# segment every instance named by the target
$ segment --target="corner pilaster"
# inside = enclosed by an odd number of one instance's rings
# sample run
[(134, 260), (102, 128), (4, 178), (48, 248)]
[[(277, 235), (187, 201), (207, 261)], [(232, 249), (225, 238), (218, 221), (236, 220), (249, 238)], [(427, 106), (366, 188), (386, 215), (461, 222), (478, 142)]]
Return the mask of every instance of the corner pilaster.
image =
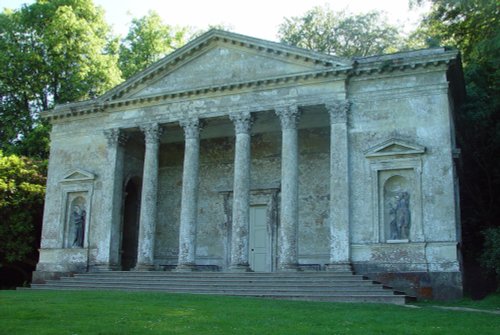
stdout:
[(330, 116), (331, 131), (330, 148), (330, 252), (330, 262), (327, 266), (327, 270), (334, 271), (351, 271), (350, 258), (350, 206), (349, 165), (348, 121), (348, 115), (351, 105), (348, 100), (335, 100), (325, 104)]
[(96, 256), (96, 263), (92, 267), (99, 271), (118, 270), (120, 261), (119, 248), (120, 241), (119, 236), (121, 217), (121, 207), (123, 188), (124, 147), (129, 137), (121, 129), (115, 128), (113, 129), (108, 129), (103, 132), (107, 142), (107, 161), (106, 176), (102, 181), (108, 185), (104, 185), (103, 190), (106, 194), (103, 197), (103, 202), (104, 214), (101, 234), (104, 238), (99, 240), (94, 242), (98, 244), (99, 253)]

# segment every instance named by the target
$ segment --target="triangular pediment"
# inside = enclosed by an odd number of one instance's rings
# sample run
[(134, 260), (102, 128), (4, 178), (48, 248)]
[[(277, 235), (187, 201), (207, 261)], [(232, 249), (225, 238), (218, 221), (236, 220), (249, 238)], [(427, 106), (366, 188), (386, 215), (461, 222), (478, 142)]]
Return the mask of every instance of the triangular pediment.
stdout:
[(85, 171), (80, 169), (75, 169), (66, 174), (66, 176), (60, 181), (63, 182), (75, 182), (86, 181), (90, 181), (95, 179), (95, 175), (90, 172)]
[(200, 89), (279, 78), (318, 71), (347, 68), (351, 66), (351, 61), (339, 57), (327, 55), (285, 45), (218, 30), (211, 30), (166, 57), (99, 98), (103, 102), (121, 99), (149, 97), (176, 92), (190, 91)]
[(417, 144), (407, 142), (403, 140), (392, 138), (381, 143), (365, 151), (365, 157), (370, 158), (386, 156), (401, 155), (419, 155), (425, 153), (425, 147)]

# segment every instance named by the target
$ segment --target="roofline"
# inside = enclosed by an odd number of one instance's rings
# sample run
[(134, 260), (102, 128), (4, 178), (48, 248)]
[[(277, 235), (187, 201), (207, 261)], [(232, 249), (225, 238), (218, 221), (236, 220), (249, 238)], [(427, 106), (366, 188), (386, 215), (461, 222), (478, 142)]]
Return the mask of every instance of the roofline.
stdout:
[[(459, 51), (440, 47), (436, 48), (406, 51), (389, 54), (361, 57), (355, 57), (350, 60), (295, 47), (216, 29), (212, 29), (188, 43), (104, 94), (94, 99), (58, 105), (53, 109), (42, 112), (42, 117), (50, 119), (59, 115), (63, 116), (80, 115), (84, 110), (85, 113), (101, 111), (110, 106), (120, 104), (124, 102), (136, 104), (136, 101), (155, 101), (169, 99), (169, 97), (190, 96), (203, 94), (210, 92), (239, 89), (246, 87), (264, 86), (287, 82), (291, 79), (296, 80), (309, 80), (320, 77), (344, 75), (349, 76), (369, 75), (373, 73), (391, 72), (395, 70), (413, 69), (421, 66), (426, 67), (430, 65), (450, 64), (460, 60)], [(137, 87), (140, 83), (153, 77), (161, 72), (169, 65), (173, 65), (209, 44), (214, 39), (280, 54), (289, 56), (302, 57), (306, 60), (325, 63), (331, 66), (324, 69), (245, 82), (194, 88), (190, 90), (181, 92), (173, 92), (147, 97), (142, 97), (131, 99), (120, 99), (119, 93), (127, 87)]]
[(186, 44), (145, 69), (139, 72), (124, 82), (97, 98), (103, 102), (109, 100), (118, 94), (124, 89), (138, 84), (139, 82), (152, 77), (163, 70), (168, 64), (174, 64), (205, 46), (209, 44), (213, 39), (230, 41), (234, 44), (244, 45), (262, 50), (265, 49), (270, 52), (280, 53), (294, 55), (310, 60), (327, 64), (331, 64), (336, 63), (337, 66), (346, 66), (351, 64), (351, 60), (305, 49), (265, 40), (217, 29), (212, 29)]

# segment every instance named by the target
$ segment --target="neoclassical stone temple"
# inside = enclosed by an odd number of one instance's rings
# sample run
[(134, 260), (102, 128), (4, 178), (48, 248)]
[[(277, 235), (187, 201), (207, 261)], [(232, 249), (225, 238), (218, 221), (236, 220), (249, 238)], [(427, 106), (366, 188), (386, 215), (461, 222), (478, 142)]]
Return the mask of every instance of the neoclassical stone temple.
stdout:
[(213, 29), (107, 93), (92, 100), (61, 105), (42, 114), (52, 125), (50, 158), (40, 258), (34, 277), (34, 282), (74, 272), (123, 270), (220, 271), (353, 271), (418, 295), (461, 296), (462, 288), (460, 260), (460, 230), (457, 177), (455, 168), (456, 150), (453, 115), (463, 93), (460, 59), (456, 51), (438, 48), (385, 55), (345, 59)]

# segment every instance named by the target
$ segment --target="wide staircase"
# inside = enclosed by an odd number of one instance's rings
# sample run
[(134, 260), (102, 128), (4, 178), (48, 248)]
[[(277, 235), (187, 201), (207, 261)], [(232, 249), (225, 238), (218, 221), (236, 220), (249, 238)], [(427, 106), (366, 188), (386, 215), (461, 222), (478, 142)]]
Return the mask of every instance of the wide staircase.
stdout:
[(175, 293), (203, 294), (258, 297), (282, 299), (345, 302), (362, 302), (404, 304), (412, 298), (382, 285), (349, 272), (320, 272), (266, 273), (250, 272), (244, 273), (208, 272), (191, 272), (187, 273), (163, 271), (140, 272), (134, 271), (113, 271), (76, 274), (72, 277), (63, 277), (58, 280), (51, 280), (43, 284), (32, 284), (30, 288), (40, 290), (111, 290), (144, 291), (159, 291)]

